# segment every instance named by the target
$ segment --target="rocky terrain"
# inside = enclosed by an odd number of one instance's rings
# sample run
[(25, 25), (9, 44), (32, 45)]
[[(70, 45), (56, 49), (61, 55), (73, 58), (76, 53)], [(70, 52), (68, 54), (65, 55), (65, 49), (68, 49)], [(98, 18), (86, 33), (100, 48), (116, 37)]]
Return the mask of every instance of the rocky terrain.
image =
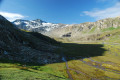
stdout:
[(26, 20), (16, 19), (18, 20), (13, 21), (13, 24), (17, 25), (18, 28), (23, 29), (29, 31), (39, 32), (42, 33), (50, 31), (55, 28), (60, 27), (64, 27), (68, 25), (62, 24), (56, 24), (43, 21), (39, 19), (33, 20), (32, 21)]
[[(47, 35), (54, 38), (57, 38), (57, 40), (61, 40), (63, 39), (69, 41), (92, 41), (103, 40), (107, 37), (111, 36), (110, 34), (106, 34), (104, 38), (100, 38), (100, 36), (106, 32), (108, 32), (112, 30), (117, 29), (120, 27), (120, 17), (116, 17), (114, 18), (109, 18), (101, 20), (94, 22), (89, 22), (78, 24), (69, 25), (69, 26), (62, 28), (58, 27), (60, 28), (56, 28), (50, 31), (45, 33), (45, 35)], [(69, 33), (69, 36), (64, 36), (67, 35), (68, 35)]]
[[(53, 45), (54, 42), (56, 45), (57, 42), (47, 37), (42, 35), (43, 34), (35, 33), (30, 32), (32, 33), (30, 33), (19, 30), (17, 27), (3, 17), (1, 15), (0, 18), (0, 59), (7, 59), (17, 61), (28, 63), (36, 63), (43, 64), (56, 62), (60, 60), (60, 56), (54, 53), (54, 51), (57, 47)], [(53, 42), (52, 44), (49, 41)], [(40, 36), (37, 36), (38, 35)]]
[[(19, 20), (14, 21), (13, 23), (19, 27), (21, 29), (25, 29), (25, 30), (38, 32), (48, 36), (57, 39), (55, 40), (64, 41), (68, 41), (66, 42), (73, 41), (93, 41), (106, 40), (106, 37), (108, 37), (111, 35), (109, 34), (104, 35), (104, 37), (100, 37), (103, 33), (107, 32), (113, 29), (118, 29), (120, 26), (120, 17), (116, 17), (114, 18), (109, 18), (101, 20), (94, 22), (89, 22), (78, 24), (58, 24), (48, 23), (44, 21), (38, 20), (28, 21), (29, 23), (29, 25), (26, 21), (22, 20), (21, 21)], [(50, 25), (45, 25), (48, 24)], [(31, 27), (30, 25), (31, 23)]]

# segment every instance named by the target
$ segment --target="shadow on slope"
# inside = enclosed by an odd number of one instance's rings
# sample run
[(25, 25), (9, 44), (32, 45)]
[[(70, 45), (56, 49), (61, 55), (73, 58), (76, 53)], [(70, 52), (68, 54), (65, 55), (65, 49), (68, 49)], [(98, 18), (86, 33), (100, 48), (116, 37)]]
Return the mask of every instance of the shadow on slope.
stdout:
[(61, 58), (63, 53), (67, 58), (69, 60), (73, 59), (74, 58), (78, 58), (91, 57), (98, 56), (102, 56), (106, 50), (103, 48), (105, 46), (101, 44), (84, 44), (70, 43), (65, 43), (59, 42), (49, 37), (36, 32), (27, 32), (29, 33), (41, 40), (42, 40), (50, 44), (55, 45), (61, 47), (56, 50), (55, 49), (55, 53), (57, 53), (61, 55)]
[[(88, 57), (102, 56), (106, 50), (102, 47), (105, 47), (101, 44), (82, 44), (68, 43), (60, 43), (55, 45), (59, 45), (57, 46), (61, 47), (59, 48), (54, 51), (55, 53), (60, 55), (61, 61), (56, 62), (59, 63), (64, 62), (62, 59), (64, 56), (67, 60), (68, 61), (76, 59), (82, 59), (87, 57), (90, 58)], [(3, 59), (1, 60), (0, 61), (0, 62), (5, 63), (10, 63), (14, 64), (19, 63), (21, 67), (23, 65), (34, 66), (44, 66), (44, 64), (31, 63), (27, 63), (14, 61)], [(52, 63), (46, 63), (49, 64), (54, 64)]]
[(47, 43), (49, 44), (56, 45), (54, 44), (59, 44), (61, 43), (49, 37), (37, 32), (27, 32), (30, 34), (41, 40), (42, 40)]
[(63, 53), (67, 58), (68, 60), (77, 59), (88, 57), (102, 56), (106, 50), (102, 47), (105, 47), (101, 44), (82, 44), (68, 43), (61, 43), (61, 46), (62, 48), (58, 50), (59, 53)]

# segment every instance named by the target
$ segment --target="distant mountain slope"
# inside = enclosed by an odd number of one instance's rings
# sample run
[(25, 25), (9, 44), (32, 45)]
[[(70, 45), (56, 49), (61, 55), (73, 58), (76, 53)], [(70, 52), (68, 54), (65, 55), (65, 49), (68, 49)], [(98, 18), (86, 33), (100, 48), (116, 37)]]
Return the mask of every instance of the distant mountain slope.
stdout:
[(27, 20), (23, 20), (19, 19), (14, 21), (13, 20), (13, 24), (17, 25), (18, 28), (30, 31), (38, 32), (42, 32), (40, 33), (45, 32), (46, 32), (58, 27), (63, 27), (67, 25), (63, 24), (58, 24), (50, 23), (43, 21), (39, 19), (33, 20), (31, 21)]
[[(101, 20), (94, 22), (89, 22), (78, 24), (58, 24), (48, 23), (44, 21), (38, 19), (36, 20), (31, 21), (25, 20), (17, 20), (13, 22), (18, 28), (27, 30), (29, 31), (38, 32), (50, 37), (54, 38), (59, 41), (63, 41), (67, 42), (72, 41), (92, 41), (107, 40), (106, 37), (109, 37), (108, 35), (110, 34), (103, 35), (105, 34), (103, 33), (108, 32), (114, 30), (118, 30), (120, 26), (120, 17), (116, 17), (114, 18), (109, 18)], [(100, 36), (102, 35), (106, 36), (104, 38)]]
[[(89, 22), (78, 24), (69, 25), (69, 26), (62, 28), (59, 27), (59, 28), (51, 30), (51, 31), (45, 33), (45, 35), (55, 38), (57, 39), (55, 40), (61, 40), (59, 41), (63, 40), (64, 42), (64, 40), (69, 41), (95, 41), (99, 40), (99, 37), (106, 32), (108, 32), (114, 30), (118, 30), (120, 27), (120, 17), (116, 17), (114, 18), (109, 18), (101, 20), (94, 22)], [(104, 40), (105, 40), (105, 38), (101, 38)], [(107, 36), (107, 33), (106, 36), (108, 37), (110, 36)]]
[[(57, 47), (53, 45), (53, 44), (49, 42), (49, 40), (53, 42), (55, 44), (56, 44), (58, 43), (48, 37), (41, 35), (43, 34), (35, 33), (39, 35), (39, 37), (38, 37), (32, 33), (28, 33), (20, 30), (14, 25), (4, 18), (5, 17), (0, 16), (0, 59), (7, 59), (14, 60), (22, 62), (26, 62), (35, 63), (43, 64), (56, 62), (60, 60), (59, 57), (59, 55), (55, 54), (54, 51)], [(48, 38), (47, 39), (47, 40), (44, 39)]]

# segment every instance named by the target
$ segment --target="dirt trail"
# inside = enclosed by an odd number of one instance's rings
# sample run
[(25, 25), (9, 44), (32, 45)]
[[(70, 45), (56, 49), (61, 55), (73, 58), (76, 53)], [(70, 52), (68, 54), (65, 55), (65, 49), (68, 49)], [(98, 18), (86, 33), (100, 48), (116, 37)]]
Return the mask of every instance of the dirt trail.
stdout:
[[(88, 60), (92, 61), (90, 62), (87, 62), (82, 59), (79, 60), (86, 64), (93, 67), (106, 71), (111, 72), (113, 72), (117, 74), (120, 74), (120, 71), (116, 70), (112, 70), (104, 67), (102, 65), (103, 63), (110, 64), (109, 62), (101, 62), (95, 61), (91, 59)], [(95, 65), (93, 65), (91, 62), (94, 62), (97, 64)], [(112, 62), (111, 64), (113, 64)]]
[(65, 56), (62, 54), (62, 61), (64, 61), (66, 66), (66, 71), (68, 75), (68, 77), (70, 80), (74, 80), (72, 77), (72, 76), (69, 71), (69, 67)]
[[(66, 59), (66, 56), (62, 53), (61, 52), (62, 57), (62, 61), (64, 61), (66, 66), (66, 71), (68, 75), (68, 77), (70, 80), (74, 80), (69, 70), (75, 71), (76, 73), (85, 75), (86, 76), (92, 79), (93, 80), (98, 80), (100, 79), (93, 78), (85, 73), (81, 72), (81, 71), (70, 68), (69, 69), (68, 63)], [(89, 63), (84, 61), (83, 59), (85, 58), (81, 57), (82, 59), (79, 60), (81, 61), (88, 65), (96, 68), (101, 69), (105, 71), (109, 71), (105, 69), (107, 68), (102, 67), (102, 65), (101, 67), (102, 63), (105, 63), (112, 64), (114, 63), (107, 62), (99, 62), (95, 61), (90, 58), (91, 63), (92, 62), (95, 62), (100, 65), (100, 66), (96, 65), (93, 65)], [(114, 73), (120, 74), (120, 72), (115, 70), (113, 70), (109, 72), (112, 72), (117, 71)], [(113, 44), (105, 43), (101, 43), (103, 44), (116, 45), (120, 45), (120, 44)], [(112, 78), (106, 77), (108, 78), (112, 80)], [(120, 50), (120, 49), (119, 48), (119, 50)], [(117, 53), (116, 54), (117, 56)], [(87, 57), (86, 56), (86, 58), (87, 58)]]

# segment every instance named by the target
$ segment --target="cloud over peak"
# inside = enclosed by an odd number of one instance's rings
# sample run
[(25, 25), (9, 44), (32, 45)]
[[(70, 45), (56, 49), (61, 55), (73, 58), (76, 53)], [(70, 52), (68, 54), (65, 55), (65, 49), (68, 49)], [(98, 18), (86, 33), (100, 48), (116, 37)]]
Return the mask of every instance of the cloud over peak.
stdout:
[(17, 19), (22, 19), (26, 17), (22, 15), (17, 13), (12, 13), (1, 11), (0, 10), (0, 15), (4, 16), (6, 18), (10, 21), (13, 21)]

